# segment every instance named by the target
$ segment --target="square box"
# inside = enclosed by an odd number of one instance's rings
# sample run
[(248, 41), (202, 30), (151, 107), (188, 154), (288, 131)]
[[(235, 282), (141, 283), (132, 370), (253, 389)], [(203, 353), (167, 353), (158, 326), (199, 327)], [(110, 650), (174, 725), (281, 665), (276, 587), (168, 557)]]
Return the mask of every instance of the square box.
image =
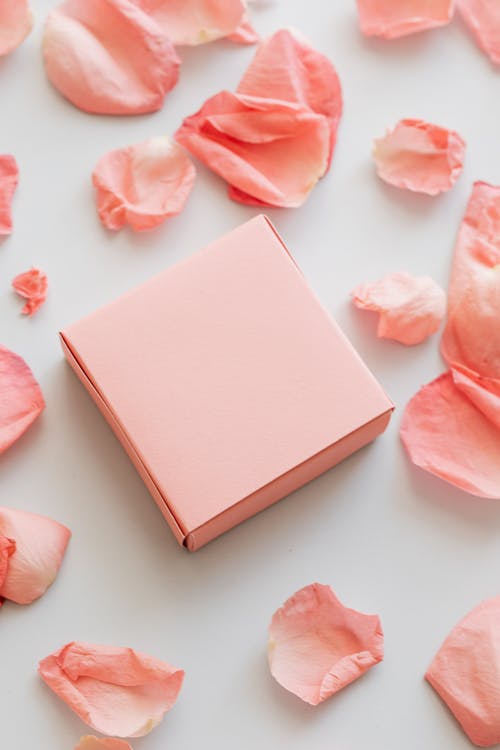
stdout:
[(192, 551), (313, 479), (379, 435), (388, 424), (393, 405), (331, 317), (319, 303), (274, 227), (264, 215), (256, 217), (202, 250), (59, 333), (67, 359), (120, 440), (179, 541)]

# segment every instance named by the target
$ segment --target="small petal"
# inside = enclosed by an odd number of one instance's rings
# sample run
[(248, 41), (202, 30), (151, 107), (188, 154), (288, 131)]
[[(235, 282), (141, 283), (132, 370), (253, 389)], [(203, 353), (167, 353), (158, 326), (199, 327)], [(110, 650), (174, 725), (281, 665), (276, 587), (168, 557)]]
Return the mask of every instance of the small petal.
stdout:
[(247, 16), (245, 15), (241, 23), (236, 30), (227, 37), (230, 41), (237, 43), (251, 45), (260, 41), (260, 37), (251, 24)]
[(437, 653), (426, 674), (426, 678), (449, 708), (472, 742), (481, 747), (497, 745), (500, 741), (500, 715), (498, 710), (500, 691), (500, 597), (496, 597), (483, 602), (464, 617), (452, 630)]
[(33, 18), (27, 0), (3, 0), (0, 4), (0, 56), (6, 55), (14, 50), (21, 44), (31, 31), (33, 24)]
[(474, 35), (479, 45), (490, 58), (493, 63), (500, 64), (500, 5), (497, 0), (457, 0), (457, 7), (462, 16)]
[(131, 745), (127, 742), (123, 740), (114, 738), (100, 738), (90, 735), (88, 735), (81, 738), (78, 744), (75, 748), (75, 750), (132, 750)]
[(23, 435), (44, 409), (45, 403), (41, 390), (30, 369), (23, 359), (8, 349), (0, 345), (0, 454), (6, 450)]
[(464, 141), (458, 133), (420, 120), (403, 119), (382, 138), (376, 139), (373, 153), (379, 177), (393, 186), (433, 196), (448, 190), (454, 185), (462, 171), (466, 145)]
[(18, 184), (19, 176), (19, 170), (15, 158), (10, 155), (0, 155), (0, 236), (12, 233), (12, 225), (11, 206), (13, 197)]
[(309, 704), (316, 705), (328, 698), (359, 677), (383, 659), (383, 636), (379, 616), (367, 615), (345, 607), (338, 599), (330, 587), (316, 583), (303, 588), (291, 597), (274, 615), (270, 626), (269, 661), (271, 672), (279, 684)]
[(0, 596), (20, 604), (28, 604), (42, 596), (55, 579), (59, 570), (71, 533), (68, 529), (50, 518), (10, 508), (0, 507), (0, 535), (15, 541), (15, 550), (9, 558), (7, 574), (0, 588)]
[(161, 722), (165, 713), (173, 707), (182, 686), (184, 672), (158, 660), (128, 648), (115, 647), (72, 642), (40, 662), (39, 673), (47, 684), (85, 723), (103, 734), (125, 737), (139, 737), (148, 733)]
[(133, 0), (133, 2), (151, 16), (162, 30), (171, 40), (174, 45), (199, 45), (232, 35), (245, 20), (246, 8), (244, 0)]
[(453, 14), (453, 0), (357, 0), (358, 11), (361, 30), (366, 36), (375, 36), (391, 39), (448, 24)]
[(28, 271), (16, 276), (12, 282), (12, 286), (17, 293), (28, 301), (20, 312), (27, 315), (33, 315), (41, 306), (46, 300), (48, 289), (48, 282), (46, 274), (35, 268), (33, 268)]
[(378, 281), (359, 285), (351, 293), (355, 306), (361, 309), (380, 313), (377, 333), (379, 337), (392, 339), (407, 345), (419, 344), (438, 330), (446, 312), (446, 294), (430, 277), (414, 277), (406, 273), (393, 273)]
[(167, 218), (181, 212), (189, 196), (195, 180), (195, 169), (191, 161), (183, 149), (166, 137), (158, 137), (139, 144), (110, 152), (100, 159), (93, 173), (93, 183), (97, 190), (97, 203), (99, 215), (103, 224), (109, 229), (117, 230), (128, 224), (136, 231), (146, 230), (158, 226)]

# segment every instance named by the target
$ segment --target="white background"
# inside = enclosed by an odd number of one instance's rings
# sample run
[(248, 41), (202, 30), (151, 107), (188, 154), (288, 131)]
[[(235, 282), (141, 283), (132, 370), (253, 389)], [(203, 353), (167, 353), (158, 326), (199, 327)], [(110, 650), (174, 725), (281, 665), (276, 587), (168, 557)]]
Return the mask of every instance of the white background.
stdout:
[[(14, 203), (15, 233), (0, 244), (0, 341), (27, 359), (43, 388), (48, 408), (31, 430), (0, 459), (0, 503), (47, 514), (70, 526), (74, 534), (58, 579), (43, 599), (28, 608), (6, 604), (0, 614), (0, 746), (20, 750), (71, 750), (87, 728), (42, 683), (36, 673), (38, 660), (72, 639), (135, 647), (186, 669), (186, 681), (176, 707), (148, 737), (132, 742), (136, 750), (190, 750), (198, 746), (223, 750), (327, 750), (461, 750), (470, 744), (422, 676), (429, 662), (454, 623), (482, 599), (500, 593), (500, 504), (473, 498), (410, 466), (397, 437), (403, 407), (413, 394), (442, 370), (437, 337), (413, 349), (375, 339), (375, 318), (351, 309), (347, 294), (355, 284), (398, 270), (430, 275), (446, 285), (457, 229), (474, 179), (500, 181), (500, 115), (499, 74), (477, 48), (458, 18), (448, 27), (391, 43), (361, 38), (353, 0), (288, 0), (253, 11), (254, 24), (263, 35), (287, 24), (300, 28), (336, 65), (344, 87), (345, 107), (332, 169), (301, 209), (268, 211), (317, 294), (346, 331), (398, 407), (390, 428), (378, 441), (300, 491), (192, 555), (178, 546), (124, 452), (60, 354), (57, 330), (179, 260), (257, 213), (227, 199), (224, 183), (200, 166), (196, 186), (183, 214), (149, 234), (109, 233), (98, 223), (90, 177), (95, 162), (106, 151), (162, 133), (170, 133), (211, 94), (236, 85), (254, 50), (223, 42), (181, 52), (183, 63), (180, 83), (167, 97), (163, 110), (151, 116), (116, 118), (85, 115), (61, 98), (45, 79), (40, 53), (42, 26), (51, 1), (33, 0), (36, 28), (24, 45), (0, 64), (0, 152), (16, 154), (22, 177)], [(274, 683), (266, 664), (266, 630), (273, 611), (296, 589), (313, 581), (329, 583), (347, 605), (381, 615), (386, 637), (386, 661), (317, 709), (309, 707)], [(376, 178), (370, 156), (371, 140), (402, 117), (421, 117), (458, 130), (468, 142), (465, 171), (455, 189), (440, 198), (429, 198), (391, 189)], [(32, 320), (19, 315), (22, 303), (9, 288), (12, 277), (34, 264), (47, 271), (50, 283), (49, 301)]]

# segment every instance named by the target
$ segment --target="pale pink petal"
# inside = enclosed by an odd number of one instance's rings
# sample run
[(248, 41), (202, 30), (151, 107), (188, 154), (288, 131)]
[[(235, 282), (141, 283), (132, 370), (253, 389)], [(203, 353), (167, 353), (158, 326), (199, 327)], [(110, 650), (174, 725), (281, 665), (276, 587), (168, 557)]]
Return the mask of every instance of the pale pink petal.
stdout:
[(41, 306), (46, 300), (48, 289), (48, 282), (46, 274), (38, 269), (33, 268), (28, 271), (16, 276), (12, 282), (14, 290), (27, 301), (21, 312), (27, 315), (33, 315)]
[(154, 658), (127, 648), (72, 642), (40, 662), (39, 669), (40, 674), (49, 687), (86, 723), (101, 733), (121, 737), (137, 737), (145, 735), (161, 722), (165, 713), (173, 707), (182, 686), (184, 672)]
[(15, 49), (21, 44), (31, 31), (33, 24), (33, 18), (27, 0), (3, 0), (0, 3), (0, 56), (6, 55)]
[(376, 36), (391, 39), (444, 25), (451, 20), (453, 13), (453, 0), (357, 0), (358, 9), (361, 31), (368, 36)]
[(100, 738), (90, 735), (88, 735), (81, 738), (78, 744), (75, 748), (75, 750), (132, 750), (131, 745), (127, 742), (123, 740), (114, 738)]
[(446, 295), (433, 279), (426, 277), (414, 277), (406, 273), (394, 273), (374, 282), (361, 284), (351, 292), (354, 304), (360, 309), (374, 311), (380, 314), (377, 332), (378, 337), (392, 339), (407, 345), (419, 344), (438, 330), (446, 312)]
[(500, 692), (500, 597), (496, 597), (483, 602), (464, 617), (452, 630), (437, 653), (426, 674), (426, 678), (452, 712), (464, 731), (475, 745), (486, 747), (500, 744), (500, 714), (498, 709)]
[(422, 388), (408, 404), (401, 424), (401, 437), (412, 462), (423, 469), (474, 495), (489, 498), (500, 498), (500, 431), (455, 384), (451, 373), (446, 373)]
[(450, 370), (455, 385), (461, 392), (465, 394), (474, 405), (478, 409), (500, 430), (500, 379), (486, 378), (481, 376), (476, 373), (466, 369), (465, 367), (457, 367)]
[(198, 45), (228, 36), (235, 32), (245, 19), (246, 7), (244, 0), (131, 0), (139, 7), (156, 21), (159, 26), (175, 45)]
[(167, 137), (156, 137), (136, 145), (109, 152), (100, 159), (92, 175), (94, 185), (97, 191), (97, 207), (102, 222), (108, 229), (117, 230), (128, 224), (137, 232), (159, 226), (166, 218), (181, 213), (193, 187), (196, 174), (194, 166), (185, 151)]
[(270, 626), (269, 661), (271, 672), (279, 684), (311, 705), (317, 705), (359, 677), (383, 659), (383, 635), (379, 616), (367, 615), (345, 607), (338, 599), (330, 587), (315, 583), (300, 590), (289, 599), (274, 615)]
[(162, 106), (165, 95), (177, 82), (180, 62), (170, 40), (150, 16), (128, 0), (66, 0), (50, 13), (45, 27), (43, 47), (46, 72), (53, 85), (76, 106), (87, 112), (105, 114), (137, 114), (154, 111)]
[(19, 176), (19, 170), (15, 158), (10, 155), (0, 155), (0, 236), (10, 234), (12, 230), (12, 223), (11, 206), (13, 197), (18, 184)]
[(420, 120), (403, 119), (382, 138), (375, 140), (373, 153), (379, 177), (393, 186), (434, 196), (450, 189), (462, 173), (466, 144), (458, 133)]
[(227, 37), (230, 41), (241, 44), (247, 44), (251, 45), (260, 41), (260, 37), (253, 27), (247, 16), (245, 15), (241, 23), (236, 30)]
[(494, 63), (500, 64), (500, 3), (496, 0), (457, 0), (457, 7), (465, 21), (473, 33), (479, 45), (486, 53)]
[(10, 508), (0, 507), (0, 535), (15, 541), (15, 550), (9, 559), (7, 574), (0, 588), (0, 596), (20, 604), (28, 604), (43, 595), (55, 579), (59, 570), (71, 533), (66, 527), (47, 517)]
[(15, 551), (16, 547), (15, 541), (4, 536), (0, 535), (0, 607), (3, 606), (4, 598), (1, 594), (2, 588), (7, 575), (9, 564), (9, 559)]
[(45, 404), (42, 392), (30, 369), (23, 359), (8, 349), (0, 345), (0, 454), (6, 450), (23, 435), (44, 409)]

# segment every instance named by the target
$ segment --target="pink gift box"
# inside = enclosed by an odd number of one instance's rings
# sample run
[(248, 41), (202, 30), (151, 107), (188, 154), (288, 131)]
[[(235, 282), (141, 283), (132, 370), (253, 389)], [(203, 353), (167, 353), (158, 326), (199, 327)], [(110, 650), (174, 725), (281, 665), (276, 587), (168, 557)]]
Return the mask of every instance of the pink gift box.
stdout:
[(60, 333), (65, 356), (111, 426), (136, 467), (180, 543), (192, 551), (300, 487), (374, 439), (387, 426), (393, 406), (366, 366), (314, 295), (282, 240), (266, 217), (258, 216), (194, 255), (76, 323)]

